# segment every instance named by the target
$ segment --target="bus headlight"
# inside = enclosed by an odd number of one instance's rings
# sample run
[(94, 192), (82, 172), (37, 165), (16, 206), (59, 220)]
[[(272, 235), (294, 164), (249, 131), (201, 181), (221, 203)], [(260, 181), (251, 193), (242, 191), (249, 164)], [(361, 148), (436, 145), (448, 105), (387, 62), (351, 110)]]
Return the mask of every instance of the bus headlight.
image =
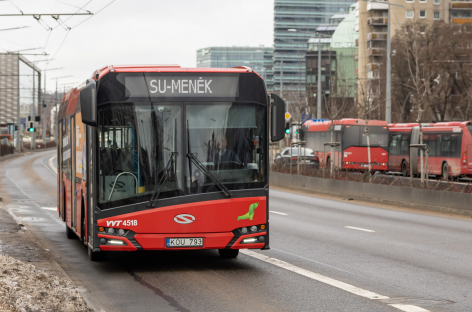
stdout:
[(123, 229), (119, 229), (118, 232), (119, 235), (124, 235), (125, 234), (125, 230)]
[(253, 232), (256, 232), (257, 230), (257, 226), (253, 226), (249, 229)]
[(244, 234), (245, 234), (249, 231), (248, 230), (246, 227), (242, 227), (244, 228), (241, 228), (241, 232)]
[(124, 244), (124, 242), (120, 240), (109, 240), (108, 243), (111, 244), (120, 245)]
[(115, 233), (113, 228), (109, 228), (106, 230), (108, 234), (112, 234), (113, 235)]
[(254, 237), (249, 237), (251, 238), (246, 238), (242, 240), (242, 243), (254, 243), (258, 241), (258, 239)]

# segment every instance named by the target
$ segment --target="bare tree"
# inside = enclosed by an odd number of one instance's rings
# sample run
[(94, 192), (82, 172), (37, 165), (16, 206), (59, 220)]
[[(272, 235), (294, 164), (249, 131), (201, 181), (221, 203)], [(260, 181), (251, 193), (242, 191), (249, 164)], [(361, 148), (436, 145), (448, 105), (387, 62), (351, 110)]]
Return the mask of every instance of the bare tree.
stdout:
[(395, 100), (393, 104), (394, 108), (395, 119), (399, 121), (410, 121), (415, 120), (419, 122), (430, 121), (434, 122), (455, 119), (463, 120), (468, 118), (469, 110), (469, 104), (471, 100), (472, 74), (470, 63), (472, 59), (472, 50), (470, 44), (472, 37), (470, 30), (471, 25), (449, 25), (441, 21), (430, 22), (418, 21), (409, 21), (402, 25), (392, 40), (392, 51), (396, 51), (392, 63), (393, 93)]
[(374, 117), (377, 113), (381, 106), (384, 101), (383, 92), (378, 92), (374, 90), (372, 82), (374, 82), (370, 79), (359, 79), (358, 84), (358, 99), (361, 104), (357, 107), (358, 109), (357, 114), (359, 119), (364, 120), (365, 124), (364, 134), (363, 134), (366, 138), (368, 158), (368, 168), (369, 184), (372, 180), (372, 164), (370, 144), (370, 135), (369, 120), (375, 119)]

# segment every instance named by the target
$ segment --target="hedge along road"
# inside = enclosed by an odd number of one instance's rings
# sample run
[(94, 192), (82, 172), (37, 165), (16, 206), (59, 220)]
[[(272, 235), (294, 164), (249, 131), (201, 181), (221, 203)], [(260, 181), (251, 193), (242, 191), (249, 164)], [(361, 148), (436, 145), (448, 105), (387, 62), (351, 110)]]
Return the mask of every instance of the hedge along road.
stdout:
[[(215, 251), (124, 253), (111, 254), (105, 262), (91, 263), (88, 259), (85, 247), (77, 240), (66, 240), (64, 227), (57, 219), (57, 213), (50, 208), (56, 207), (56, 177), (49, 168), (49, 161), (55, 153), (45, 152), (14, 159), (0, 164), (1, 183), (8, 207), (48, 249), (56, 255), (56, 260), (76, 284), (85, 288), (87, 297), (96, 310), (115, 311), (147, 311), (151, 310), (170, 311), (255, 311), (394, 311), (464, 311), (471, 306), (464, 294), (471, 286), (464, 287), (471, 278), (465, 264), (461, 266), (455, 258), (468, 259), (471, 253), (459, 248), (470, 242), (470, 222), (440, 218), (436, 220), (426, 219), (431, 217), (341, 203), (271, 190), (270, 210), (283, 214), (271, 213), (271, 251), (246, 251), (236, 260), (222, 260)], [(441, 232), (455, 232), (437, 239), (416, 234), (422, 229), (431, 230), (438, 226)], [(447, 231), (439, 225), (443, 222), (456, 222), (446, 226), (457, 230)], [(438, 292), (440, 281), (448, 285), (448, 289)], [(440, 262), (445, 260), (452, 262), (453, 269)], [(462, 245), (452, 243), (459, 235)], [(375, 231), (369, 232), (352, 229), (345, 226)], [(399, 225), (398, 220), (404, 220), (406, 224)]]

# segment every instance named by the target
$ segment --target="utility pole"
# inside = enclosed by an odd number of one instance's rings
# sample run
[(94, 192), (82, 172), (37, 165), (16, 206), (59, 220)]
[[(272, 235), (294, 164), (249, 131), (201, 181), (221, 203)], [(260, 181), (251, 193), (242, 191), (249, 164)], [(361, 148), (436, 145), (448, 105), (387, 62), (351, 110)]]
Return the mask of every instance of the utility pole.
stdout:
[(30, 150), (34, 150), (35, 148), (35, 129), (36, 131), (35, 122), (35, 70), (33, 67), (33, 92), (32, 103), (30, 113), (31, 117), (31, 121), (33, 125), (33, 131), (31, 132), (30, 141)]
[(45, 111), (46, 105), (44, 99), (42, 101), (41, 113), (42, 131), (42, 142), (44, 145), (44, 149), (46, 146), (46, 128)]
[[(280, 72), (280, 97), (283, 98), (283, 54), (281, 54)], [(287, 110), (287, 105), (286, 103), (286, 112)]]
[(317, 87), (317, 119), (321, 119), (322, 118), (321, 101), (321, 47), (322, 49), (321, 40), (321, 35), (318, 31), (318, 68)]
[(389, 5), (388, 8), (387, 32), (387, 59), (386, 82), (386, 119), (387, 123), (391, 123), (391, 33), (390, 35), (391, 26), (390, 28), (391, 21), (390, 17), (391, 5)]

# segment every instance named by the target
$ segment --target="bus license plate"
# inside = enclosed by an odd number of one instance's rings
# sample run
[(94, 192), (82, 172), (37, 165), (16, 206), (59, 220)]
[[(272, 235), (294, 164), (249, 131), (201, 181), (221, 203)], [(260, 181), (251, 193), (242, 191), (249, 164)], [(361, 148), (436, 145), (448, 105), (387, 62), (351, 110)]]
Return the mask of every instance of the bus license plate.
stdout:
[(167, 238), (166, 241), (166, 245), (168, 248), (179, 247), (203, 247), (203, 238)]

